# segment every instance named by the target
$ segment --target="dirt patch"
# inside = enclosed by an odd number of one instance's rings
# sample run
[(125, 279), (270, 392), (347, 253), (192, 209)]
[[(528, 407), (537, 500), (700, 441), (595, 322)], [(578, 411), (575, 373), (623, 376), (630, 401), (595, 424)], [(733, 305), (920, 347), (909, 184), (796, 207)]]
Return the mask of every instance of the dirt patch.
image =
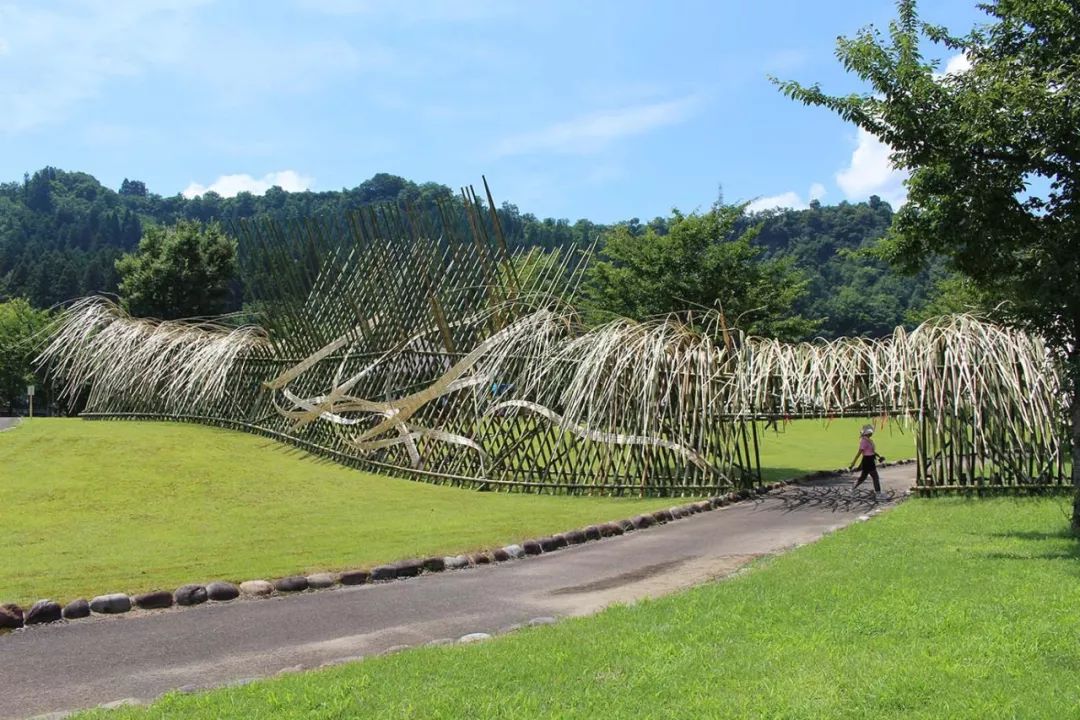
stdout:
[(585, 615), (597, 612), (610, 605), (618, 603), (630, 603), (646, 598), (655, 598), (730, 575), (763, 554), (751, 554), (729, 555), (702, 558), (694, 556), (675, 561), (645, 566), (636, 570), (596, 580), (590, 583), (562, 588), (549, 592), (543, 602), (563, 613), (574, 615)]
[(561, 588), (552, 591), (552, 595), (580, 594), (612, 589), (639, 582), (652, 577), (675, 569), (696, 558), (692, 556), (681, 560), (660, 563), (647, 566), (628, 572), (594, 581), (586, 584)]

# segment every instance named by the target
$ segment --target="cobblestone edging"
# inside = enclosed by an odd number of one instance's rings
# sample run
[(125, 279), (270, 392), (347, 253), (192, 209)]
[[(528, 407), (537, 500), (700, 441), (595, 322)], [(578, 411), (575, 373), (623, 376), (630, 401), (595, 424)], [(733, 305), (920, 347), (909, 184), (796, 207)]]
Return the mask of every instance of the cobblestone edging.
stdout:
[[(217, 581), (206, 584), (185, 584), (174, 591), (156, 590), (131, 596), (121, 593), (102, 594), (91, 599), (79, 598), (64, 605), (49, 599), (39, 600), (28, 609), (14, 604), (0, 604), (0, 629), (13, 629), (65, 620), (71, 621), (97, 615), (114, 615), (126, 613), (134, 609), (153, 610), (198, 605), (209, 602), (228, 602), (241, 597), (256, 598), (331, 588), (338, 585), (349, 586), (411, 578), (419, 575), (513, 560), (553, 552), (567, 547), (644, 529), (714, 510), (801, 482), (838, 476), (849, 472), (845, 467), (834, 471), (819, 471), (788, 480), (765, 484), (753, 489), (745, 489), (617, 521), (611, 521), (467, 555), (406, 559), (369, 568), (284, 577), (271, 580), (255, 579), (237, 583)], [(907, 464), (914, 461), (883, 462), (882, 467)]]

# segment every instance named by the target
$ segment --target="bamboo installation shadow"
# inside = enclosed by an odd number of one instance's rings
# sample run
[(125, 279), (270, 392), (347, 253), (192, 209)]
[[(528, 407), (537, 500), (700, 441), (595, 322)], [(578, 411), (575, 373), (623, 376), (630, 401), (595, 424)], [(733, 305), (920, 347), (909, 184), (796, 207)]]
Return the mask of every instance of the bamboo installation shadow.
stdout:
[(880, 499), (874, 491), (861, 488), (853, 489), (850, 481), (843, 484), (828, 485), (790, 486), (766, 499), (758, 499), (759, 510), (785, 512), (794, 512), (802, 510), (827, 510), (833, 512), (868, 512), (898, 498), (894, 491), (885, 491)]

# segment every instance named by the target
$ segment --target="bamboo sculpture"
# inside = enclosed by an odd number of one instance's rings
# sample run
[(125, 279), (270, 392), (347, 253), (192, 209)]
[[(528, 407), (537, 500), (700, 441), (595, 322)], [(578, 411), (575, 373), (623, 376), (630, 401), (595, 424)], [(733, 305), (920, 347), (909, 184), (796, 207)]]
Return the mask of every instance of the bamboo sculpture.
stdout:
[(191, 419), (263, 432), (355, 464), (420, 479), (489, 488), (601, 494), (700, 494), (760, 483), (757, 422), (777, 418), (875, 414), (915, 421), (920, 484), (926, 488), (1064, 483), (1062, 398), (1058, 367), (1040, 339), (966, 315), (942, 318), (883, 340), (846, 339), (793, 344), (709, 331), (709, 324), (673, 317), (642, 323), (621, 319), (593, 329), (582, 326), (572, 306), (590, 251), (563, 249), (538, 259), (535, 250), (509, 251), (488, 193), (486, 209), (471, 190), (463, 193), (463, 213), (444, 203), (434, 217), (410, 207), (365, 209), (345, 219), (244, 226), (239, 234), (262, 317), (261, 327), (133, 319), (107, 300), (89, 297), (68, 308), (41, 358), (70, 395), (88, 388), (87, 415)]

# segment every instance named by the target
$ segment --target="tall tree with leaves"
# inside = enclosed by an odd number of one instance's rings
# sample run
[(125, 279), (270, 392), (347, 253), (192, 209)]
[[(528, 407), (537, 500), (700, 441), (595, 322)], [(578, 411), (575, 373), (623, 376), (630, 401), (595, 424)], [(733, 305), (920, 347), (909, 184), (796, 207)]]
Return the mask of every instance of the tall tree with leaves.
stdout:
[(42, 378), (35, 372), (33, 361), (38, 352), (50, 319), (48, 311), (35, 309), (25, 299), (17, 298), (0, 303), (0, 406), (12, 411), (16, 402), (20, 402), (26, 397), (26, 386), (30, 384), (42, 386)]
[(793, 304), (805, 290), (806, 282), (793, 268), (790, 259), (762, 260), (763, 249), (752, 242), (759, 229), (755, 227), (739, 232), (736, 227), (745, 207), (717, 204), (705, 213), (684, 215), (675, 210), (663, 235), (652, 225), (637, 235), (627, 224), (615, 228), (606, 238), (598, 259), (591, 264), (585, 288), (587, 314), (596, 319), (612, 315), (640, 319), (702, 308), (721, 311), (729, 323), (755, 334), (791, 339), (809, 334), (813, 324), (792, 311)]
[[(886, 38), (871, 27), (838, 42), (837, 55), (846, 68), (870, 84), (871, 94), (836, 96), (825, 94), (819, 86), (779, 81), (780, 90), (798, 101), (830, 109), (891, 145), (894, 165), (910, 170), (907, 204), (899, 212), (882, 249), (898, 267), (914, 271), (937, 253), (946, 256), (954, 267), (994, 296), (1009, 299), (1008, 314), (1012, 321), (1043, 335), (1063, 355), (1071, 387), (1072, 471), (1076, 490), (1072, 526), (1080, 531), (1080, 140), (1080, 5), (1073, 0), (996, 0), (979, 5), (990, 21), (961, 37), (919, 20), (915, 0), (901, 0)], [(945, 74), (921, 52), (926, 41), (967, 58), (970, 68)]]
[(134, 315), (169, 319), (216, 315), (226, 310), (230, 299), (230, 289), (236, 275), (236, 242), (225, 235), (218, 224), (203, 225), (192, 221), (181, 221), (171, 228), (150, 227), (144, 234), (135, 253), (126, 254), (116, 261), (116, 267), (121, 276), (120, 293), (123, 306)]

